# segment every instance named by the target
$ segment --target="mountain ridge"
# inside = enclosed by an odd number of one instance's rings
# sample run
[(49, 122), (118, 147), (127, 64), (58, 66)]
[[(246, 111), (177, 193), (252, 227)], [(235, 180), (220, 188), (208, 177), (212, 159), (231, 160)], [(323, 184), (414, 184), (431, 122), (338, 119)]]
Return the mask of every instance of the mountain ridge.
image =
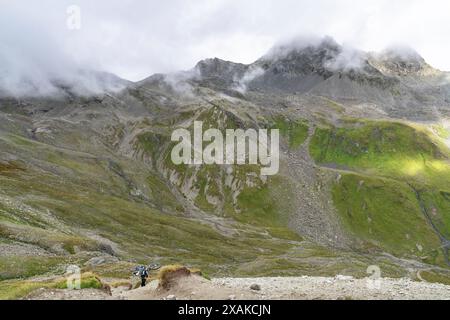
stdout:
[[(196, 83), (243, 99), (248, 91), (252, 92), (265, 91), (275, 94), (317, 95), (326, 97), (340, 102), (356, 105), (367, 104), (376, 104), (381, 112), (387, 112), (390, 116), (415, 120), (432, 120), (441, 115), (448, 116), (450, 111), (450, 89), (449, 74), (433, 68), (416, 52), (410, 49), (399, 48), (389, 49), (379, 53), (365, 52), (341, 46), (330, 38), (325, 38), (312, 44), (291, 44), (275, 47), (262, 57), (251, 64), (243, 64), (222, 60), (217, 58), (201, 60), (191, 71), (180, 74), (175, 73), (170, 76), (170, 82), (181, 83)], [(162, 80), (168, 76), (162, 76)]]

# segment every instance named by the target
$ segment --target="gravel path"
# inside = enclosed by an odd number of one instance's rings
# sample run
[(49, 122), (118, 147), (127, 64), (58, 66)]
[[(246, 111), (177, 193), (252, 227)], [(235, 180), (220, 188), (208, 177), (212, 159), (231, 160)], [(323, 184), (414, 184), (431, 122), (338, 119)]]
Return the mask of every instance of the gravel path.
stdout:
[(347, 276), (325, 277), (311, 277), (307, 276), (297, 277), (232, 278), (214, 278), (210, 281), (196, 275), (180, 278), (171, 284), (170, 289), (158, 288), (158, 281), (150, 281), (146, 287), (130, 290), (124, 287), (112, 289), (112, 296), (105, 291), (92, 289), (74, 290), (40, 289), (27, 296), (26, 299), (67, 300), (172, 300), (282, 300), (316, 300), (320, 299), (333, 300), (450, 300), (450, 286), (425, 282), (417, 282), (406, 279), (395, 279), (383, 278), (376, 280), (366, 279), (356, 279)]
[(360, 299), (365, 300), (388, 299), (437, 299), (450, 300), (450, 287), (442, 284), (435, 284), (424, 282), (416, 282), (409, 279), (395, 279), (383, 278), (376, 280), (372, 280), (368, 278), (362, 279), (356, 279), (344, 276), (338, 276), (333, 278), (325, 277), (312, 277), (305, 276), (301, 277), (278, 277), (256, 278), (225, 278), (213, 279), (212, 283), (237, 290), (249, 290), (250, 286), (256, 284), (260, 286), (261, 290), (257, 291), (252, 290), (260, 299)]

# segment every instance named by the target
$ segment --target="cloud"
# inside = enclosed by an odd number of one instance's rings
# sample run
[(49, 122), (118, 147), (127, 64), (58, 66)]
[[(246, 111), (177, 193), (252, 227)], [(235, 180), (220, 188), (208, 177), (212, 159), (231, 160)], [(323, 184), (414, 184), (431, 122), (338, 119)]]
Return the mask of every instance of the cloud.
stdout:
[(245, 94), (247, 90), (247, 87), (250, 82), (256, 78), (261, 76), (264, 74), (264, 70), (260, 67), (256, 66), (252, 66), (249, 70), (247, 70), (241, 78), (237, 78), (233, 80), (238, 83), (233, 87), (233, 89), (243, 94)]
[[(450, 36), (450, 25), (448, 21), (450, 2), (443, 0), (396, 0), (369, 0), (357, 2), (348, 0), (200, 0), (196, 1), (174, 0), (169, 2), (136, 0), (43, 0), (38, 2), (22, 0), (0, 0), (0, 89), (22, 94), (26, 92), (49, 93), (55, 89), (54, 79), (59, 78), (70, 83), (79, 83), (86, 74), (84, 70), (97, 70), (110, 72), (126, 79), (135, 81), (143, 79), (154, 73), (168, 73), (190, 69), (200, 60), (213, 57), (244, 63), (250, 63), (262, 56), (277, 42), (301, 34), (317, 36), (330, 35), (340, 43), (347, 43), (355, 48), (368, 51), (378, 51), (393, 43), (405, 43), (414, 48), (433, 66), (450, 70), (450, 42), (446, 41)], [(77, 5), (81, 11), (81, 29), (69, 31), (67, 24), (69, 5)], [(86, 82), (84, 89), (103, 87), (94, 76), (94, 83)], [(335, 63), (347, 63), (348, 55)]]
[(95, 59), (79, 59), (69, 51), (70, 47), (70, 32), (65, 23), (67, 18), (64, 6), (54, 6), (61, 10), (59, 15), (52, 11), (41, 11), (34, 5), (26, 5), (22, 2), (5, 1), (0, 12), (0, 94), (11, 96), (43, 96), (64, 94), (63, 88), (69, 88), (74, 93), (81, 95), (88, 95), (100, 93), (109, 90), (118, 90), (123, 88), (124, 83), (114, 76), (102, 71), (99, 64), (96, 64)]
[(351, 44), (346, 44), (342, 45), (336, 42), (332, 37), (328, 36), (321, 37), (308, 35), (301, 35), (278, 43), (272, 48), (268, 52), (262, 59), (281, 59), (285, 57), (290, 53), (294, 51), (301, 51), (309, 49), (313, 51), (319, 48), (325, 50), (327, 59), (324, 66), (331, 70), (353, 70), (363, 68), (368, 57), (366, 53), (351, 46)]
[(367, 57), (365, 53), (361, 51), (348, 46), (344, 45), (338, 55), (333, 59), (327, 62), (326, 67), (332, 70), (342, 70), (346, 71), (353, 70), (357, 70), (363, 68), (365, 64)]
[(169, 85), (172, 90), (177, 94), (190, 97), (194, 97), (195, 95), (193, 88), (189, 82), (191, 80), (196, 80), (200, 79), (200, 73), (197, 68), (193, 68), (192, 70), (165, 74), (163, 77), (164, 82)]
[(277, 42), (263, 57), (265, 59), (278, 59), (283, 58), (287, 55), (293, 51), (300, 51), (310, 47), (313, 48), (326, 44), (330, 47), (336, 47), (340, 46), (335, 42), (335, 40), (328, 36), (323, 37), (312, 35), (303, 34), (301, 35), (297, 35), (291, 38), (282, 40)]
[(418, 52), (408, 45), (397, 43), (399, 44), (392, 45), (379, 52), (378, 55), (382, 57), (383, 56), (390, 58), (396, 57), (399, 58), (403, 60), (419, 60), (423, 59), (419, 54)]

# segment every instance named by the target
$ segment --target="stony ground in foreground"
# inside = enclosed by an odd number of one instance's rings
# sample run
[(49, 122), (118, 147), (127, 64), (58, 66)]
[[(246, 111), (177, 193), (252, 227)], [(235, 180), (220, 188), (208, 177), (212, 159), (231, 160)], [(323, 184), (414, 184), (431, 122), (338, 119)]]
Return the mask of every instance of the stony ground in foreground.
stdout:
[(322, 299), (333, 300), (348, 300), (352, 299), (371, 300), (411, 300), (426, 300), (431, 299), (450, 300), (450, 286), (425, 282), (417, 282), (406, 279), (398, 279), (382, 278), (374, 280), (368, 278), (360, 279), (345, 276), (327, 277), (276, 277), (254, 278), (215, 278), (208, 280), (196, 275), (192, 275), (187, 277), (179, 278), (167, 289), (158, 288), (158, 280), (152, 281), (145, 287), (131, 290), (125, 287), (113, 288), (111, 294), (101, 290), (87, 289), (77, 291), (46, 289), (40, 289), (29, 295), (26, 299), (45, 299), (56, 300), (63, 299), (67, 300), (72, 299), (82, 300), (95, 299), (105, 299), (160, 300), (199, 300), (222, 299), (235, 300), (246, 299), (253, 300), (278, 299), (287, 300), (291, 299), (308, 300)]

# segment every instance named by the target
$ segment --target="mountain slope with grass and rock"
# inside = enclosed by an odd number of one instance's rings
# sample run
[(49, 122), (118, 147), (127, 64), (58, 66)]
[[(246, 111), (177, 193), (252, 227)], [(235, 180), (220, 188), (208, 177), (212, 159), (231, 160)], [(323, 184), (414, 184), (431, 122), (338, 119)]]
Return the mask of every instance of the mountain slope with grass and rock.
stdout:
[[(68, 265), (76, 265), (102, 279), (128, 279), (135, 264), (181, 264), (198, 269), (214, 278), (233, 277), (309, 276), (332, 277), (344, 275), (360, 279), (368, 276), (368, 266), (378, 266), (383, 277), (447, 283), (450, 276), (448, 251), (450, 244), (450, 85), (448, 73), (434, 69), (411, 49), (394, 48), (381, 53), (367, 53), (344, 47), (329, 38), (306, 42), (298, 39), (275, 47), (263, 57), (248, 65), (215, 59), (202, 60), (192, 70), (170, 74), (158, 74), (136, 83), (128, 82), (109, 75), (95, 75), (96, 81), (106, 81), (100, 92), (81, 92), (68, 85), (57, 86), (58, 93), (50, 95), (1, 95), (0, 100), (0, 298), (19, 298), (40, 287), (53, 286), (47, 279), (63, 275)], [(177, 127), (193, 131), (194, 121), (202, 121), (205, 128), (230, 129), (280, 129), (280, 170), (276, 176), (260, 176), (261, 165), (175, 165), (169, 156), (174, 145), (170, 135)], [(418, 277), (421, 271), (430, 277)]]

